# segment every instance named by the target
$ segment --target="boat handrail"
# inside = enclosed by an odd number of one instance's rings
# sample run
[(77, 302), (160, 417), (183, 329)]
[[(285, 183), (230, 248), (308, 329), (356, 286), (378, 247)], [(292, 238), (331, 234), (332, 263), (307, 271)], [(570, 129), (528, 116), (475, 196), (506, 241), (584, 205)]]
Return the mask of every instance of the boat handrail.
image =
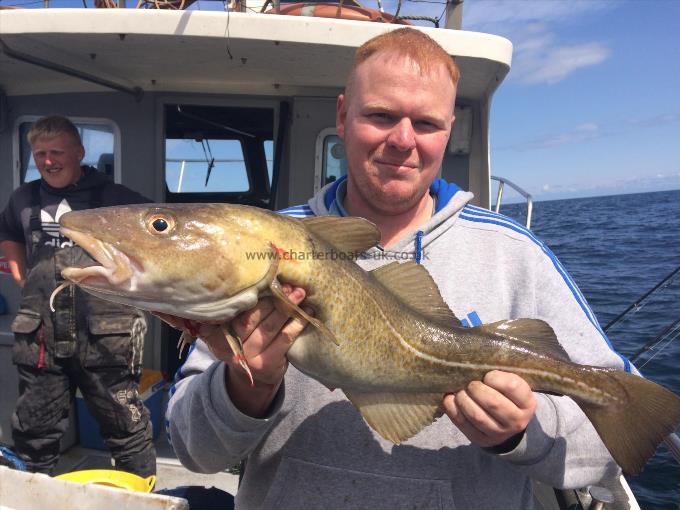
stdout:
[(525, 226), (530, 229), (531, 224), (533, 205), (533, 196), (519, 186), (506, 178), (491, 175), (489, 179), (499, 181), (498, 194), (497, 192), (496, 204), (494, 209), (497, 214), (500, 210), (504, 188), (506, 184), (512, 188), (525, 198), (527, 202), (527, 212)]

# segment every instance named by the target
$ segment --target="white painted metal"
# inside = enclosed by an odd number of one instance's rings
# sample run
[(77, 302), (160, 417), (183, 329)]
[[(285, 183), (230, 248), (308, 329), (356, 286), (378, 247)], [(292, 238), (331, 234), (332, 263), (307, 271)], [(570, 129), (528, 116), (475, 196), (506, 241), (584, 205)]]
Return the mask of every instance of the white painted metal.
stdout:
[[(396, 25), (345, 20), (243, 13), (117, 9), (28, 9), (0, 11), (0, 39), (13, 50), (32, 55), (110, 80), (125, 86), (142, 88), (146, 92), (170, 91), (215, 93), (238, 93), (275, 95), (310, 94), (342, 88), (356, 47), (375, 35), (400, 27)], [(454, 30), (422, 28), (456, 58), (464, 77), (458, 94), (472, 98), (482, 98), (494, 91), (510, 68), (512, 45), (508, 40), (492, 35)], [(103, 91), (104, 87), (51, 71), (39, 70), (41, 80), (34, 79), (38, 73), (36, 66), (15, 60), (0, 52), (1, 84), (8, 96), (45, 93)]]

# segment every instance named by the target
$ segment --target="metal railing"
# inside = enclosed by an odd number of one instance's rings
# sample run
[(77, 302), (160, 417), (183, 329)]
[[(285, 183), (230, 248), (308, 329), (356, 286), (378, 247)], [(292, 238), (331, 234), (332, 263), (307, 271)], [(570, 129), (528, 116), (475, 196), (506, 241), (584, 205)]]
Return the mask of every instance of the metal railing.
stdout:
[(533, 206), (533, 200), (532, 195), (527, 192), (517, 185), (505, 178), (496, 176), (492, 176), (489, 178), (499, 182), (498, 193), (497, 192), (496, 204), (494, 209), (497, 214), (500, 210), (504, 188), (506, 184), (512, 188), (525, 198), (527, 202), (527, 213), (525, 226), (530, 229)]

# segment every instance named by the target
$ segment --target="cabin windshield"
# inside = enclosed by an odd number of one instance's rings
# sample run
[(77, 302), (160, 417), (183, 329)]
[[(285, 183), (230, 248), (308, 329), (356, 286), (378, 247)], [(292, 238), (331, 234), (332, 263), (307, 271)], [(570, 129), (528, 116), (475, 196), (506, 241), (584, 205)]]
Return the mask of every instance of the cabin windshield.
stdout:
[(272, 203), (271, 188), (273, 169), (274, 109), (269, 108), (209, 106), (180, 104), (166, 104), (165, 109), (165, 173), (166, 195), (168, 202), (233, 202), (267, 207)]

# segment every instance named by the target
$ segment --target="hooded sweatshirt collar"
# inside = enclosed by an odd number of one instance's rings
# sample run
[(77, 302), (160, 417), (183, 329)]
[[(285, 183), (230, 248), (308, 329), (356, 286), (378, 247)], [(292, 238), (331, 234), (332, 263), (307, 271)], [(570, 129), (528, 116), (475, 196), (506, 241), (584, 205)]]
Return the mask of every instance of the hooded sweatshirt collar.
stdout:
[(68, 199), (71, 196), (80, 194), (84, 191), (98, 187), (109, 181), (108, 178), (103, 174), (90, 166), (82, 165), (82, 175), (75, 183), (63, 188), (55, 188), (51, 186), (43, 179), (41, 179), (41, 188), (46, 192), (52, 195), (57, 195)]
[[(461, 190), (456, 184), (449, 183), (442, 179), (437, 179), (431, 184), (430, 191), (436, 202), (434, 215), (417, 230), (405, 235), (386, 251), (393, 252), (413, 251), (415, 262), (420, 262), (420, 257), (425, 246), (438, 237), (455, 223), (459, 213), (473, 197), (472, 193)], [(314, 214), (319, 215), (333, 214), (342, 216), (347, 214), (342, 204), (346, 190), (346, 175), (321, 189), (308, 203)], [(382, 250), (379, 246), (367, 251)]]

